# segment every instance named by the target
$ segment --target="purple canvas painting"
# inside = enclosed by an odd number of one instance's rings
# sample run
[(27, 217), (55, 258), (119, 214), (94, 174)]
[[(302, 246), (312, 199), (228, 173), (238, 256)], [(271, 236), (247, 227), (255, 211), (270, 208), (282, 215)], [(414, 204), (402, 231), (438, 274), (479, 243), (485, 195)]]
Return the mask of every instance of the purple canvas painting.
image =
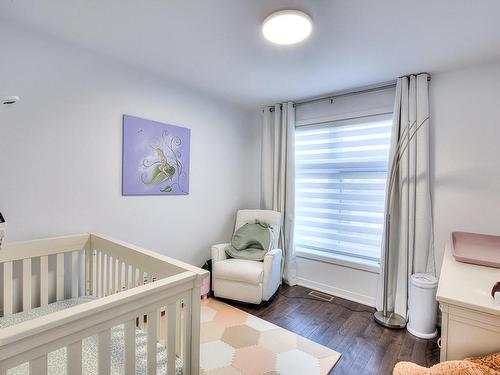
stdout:
[(123, 115), (123, 166), (122, 195), (184, 195), (189, 193), (190, 129), (166, 124), (136, 117)]

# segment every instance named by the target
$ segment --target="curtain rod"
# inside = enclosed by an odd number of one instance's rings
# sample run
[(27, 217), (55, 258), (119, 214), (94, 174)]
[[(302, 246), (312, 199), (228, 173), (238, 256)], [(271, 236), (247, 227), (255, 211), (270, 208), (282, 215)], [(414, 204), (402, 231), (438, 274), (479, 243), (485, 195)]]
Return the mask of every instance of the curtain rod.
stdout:
[[(335, 93), (330, 95), (312, 98), (294, 102), (294, 108), (298, 105), (306, 104), (324, 101), (330, 101), (331, 104), (333, 104), (334, 100), (340, 97), (352, 96), (359, 94), (373, 92), (386, 89), (393, 87), (396, 87), (396, 81), (392, 81), (388, 82), (382, 83), (376, 85), (368, 86), (361, 88), (353, 89)], [(269, 108), (269, 112), (274, 112), (274, 105)], [(282, 106), (280, 103), (280, 109)]]
[[(392, 81), (386, 82), (370, 86), (366, 86), (362, 88), (353, 89), (324, 96), (294, 102), (294, 106), (304, 104), (329, 100), (332, 104), (335, 98), (350, 96), (365, 93), (373, 92), (390, 88), (396, 86), (396, 80)], [(428, 81), (432, 80), (430, 74), (425, 72), (421, 72), (413, 75), (428, 74)], [(274, 107), (271, 107), (269, 111), (274, 112)], [(401, 78), (406, 76), (401, 76)]]
[(342, 97), (351, 96), (359, 94), (373, 92), (382, 90), (394, 87), (396, 87), (396, 81), (391, 81), (393, 82), (388, 82), (374, 86), (350, 90), (329, 95), (315, 98), (307, 99), (295, 102), (295, 105), (299, 105), (306, 104), (323, 101), (329, 101), (333, 104), (334, 99)]
[[(397, 86), (396, 85), (396, 80), (393, 81), (385, 82), (377, 84), (370, 86), (359, 88), (336, 93), (325, 96), (315, 98), (307, 99), (295, 102), (295, 105), (297, 105), (328, 100), (332, 102), (336, 98), (354, 95), (363, 93), (367, 93), (381, 90)], [(426, 72), (422, 72), (415, 74), (411, 74), (416, 76), (422, 74), (428, 74), (427, 82), (431, 80), (431, 75)], [(397, 78), (405, 77), (404, 75)], [(409, 75), (406, 76), (407, 78)]]

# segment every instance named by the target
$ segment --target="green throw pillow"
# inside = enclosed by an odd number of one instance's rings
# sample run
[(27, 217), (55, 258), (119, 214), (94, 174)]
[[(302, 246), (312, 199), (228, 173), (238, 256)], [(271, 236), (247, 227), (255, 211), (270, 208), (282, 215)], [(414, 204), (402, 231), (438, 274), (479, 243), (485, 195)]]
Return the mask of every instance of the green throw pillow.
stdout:
[(271, 248), (273, 237), (273, 233), (269, 224), (256, 220), (255, 223), (247, 223), (235, 231), (230, 244), (225, 249), (227, 255), (233, 258), (259, 261), (263, 260), (265, 255)]

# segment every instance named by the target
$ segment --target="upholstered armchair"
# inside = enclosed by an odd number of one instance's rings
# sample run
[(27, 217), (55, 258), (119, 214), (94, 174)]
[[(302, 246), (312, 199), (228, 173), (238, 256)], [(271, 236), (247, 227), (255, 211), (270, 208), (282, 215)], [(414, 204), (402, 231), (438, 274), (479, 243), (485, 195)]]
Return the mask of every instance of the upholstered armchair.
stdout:
[(268, 301), (275, 293), (281, 282), (282, 250), (277, 248), (281, 227), (281, 213), (270, 210), (239, 210), (236, 218), (235, 231), (246, 223), (253, 223), (256, 219), (270, 225), (273, 233), (273, 240), (271, 250), (265, 256), (263, 261), (248, 260), (228, 258), (224, 249), (229, 243), (213, 245), (211, 249), (213, 291), (215, 296), (248, 303), (259, 304), (263, 301)]

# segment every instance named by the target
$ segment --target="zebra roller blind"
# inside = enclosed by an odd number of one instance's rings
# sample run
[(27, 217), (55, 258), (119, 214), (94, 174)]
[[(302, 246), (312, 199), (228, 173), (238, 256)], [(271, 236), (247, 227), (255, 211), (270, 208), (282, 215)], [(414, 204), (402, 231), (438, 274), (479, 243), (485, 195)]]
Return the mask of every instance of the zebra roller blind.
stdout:
[(295, 242), (297, 250), (302, 251), (312, 250), (339, 254), (376, 261), (380, 260), (383, 230), (385, 196), (392, 121), (392, 114), (385, 114), (297, 127), (295, 143), (296, 159), (296, 209)]

